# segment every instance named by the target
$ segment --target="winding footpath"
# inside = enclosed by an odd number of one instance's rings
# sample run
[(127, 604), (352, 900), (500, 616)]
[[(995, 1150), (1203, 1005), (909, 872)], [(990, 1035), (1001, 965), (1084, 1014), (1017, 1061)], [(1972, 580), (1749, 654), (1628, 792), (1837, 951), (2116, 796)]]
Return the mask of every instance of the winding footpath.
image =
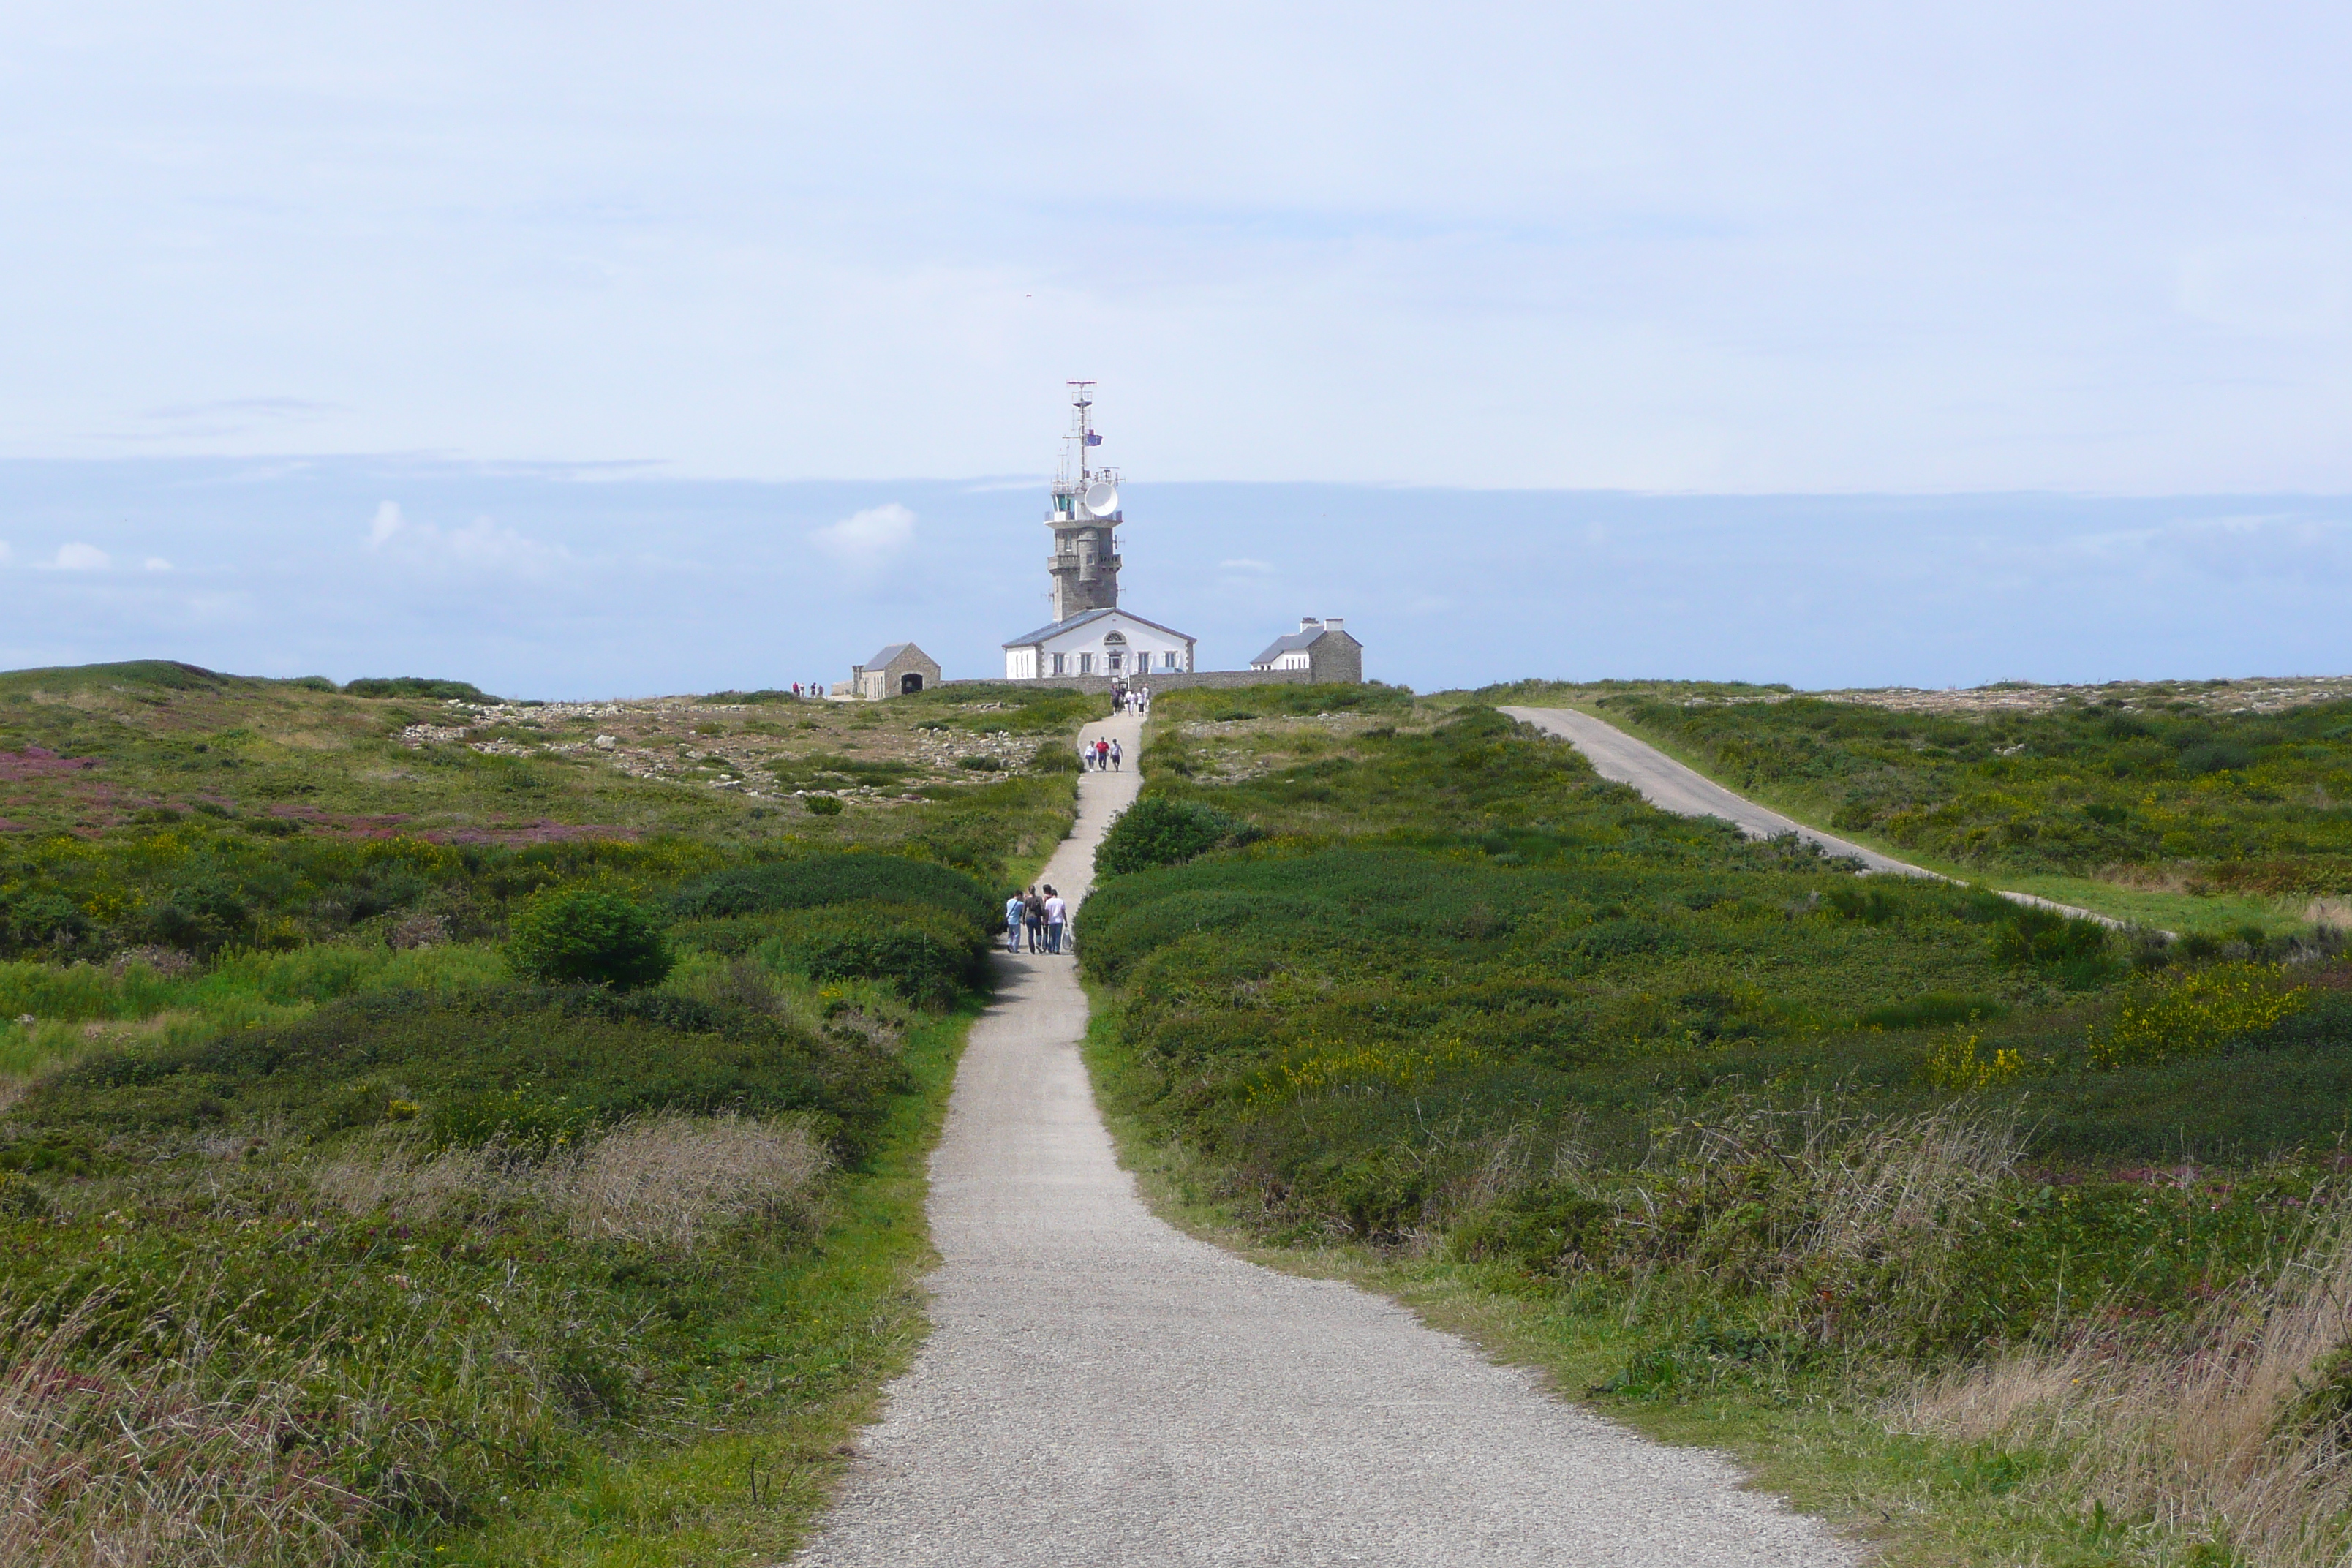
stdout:
[[(930, 1278), (932, 1333), (870, 1429), (823, 1534), (795, 1560), (810, 1568), (1188, 1565), (1624, 1565), (1628, 1568), (1801, 1568), (1860, 1562), (1857, 1548), (1742, 1483), (1720, 1455), (1653, 1445), (1546, 1394), (1531, 1373), (1493, 1364), (1460, 1340), (1425, 1328), (1400, 1307), (1349, 1286), (1276, 1274), (1187, 1236), (1151, 1215), (1115, 1158), (1078, 1051), (1088, 1012), (1069, 958), (998, 954), (998, 999), (973, 1026), (930, 1173), (929, 1226), (943, 1262)], [(1131, 773), (1082, 777), (1078, 824), (1043, 875), (1075, 904), (1085, 895), (1096, 842), (1140, 783)], [(1129, 759), (1139, 754), (1140, 723), (1116, 719), (1087, 731), (1118, 736)]]
[[(1794, 833), (1831, 855), (1855, 858), (1871, 872), (1926, 878), (1942, 881), (1958, 880), (1819, 831), (1740, 796), (1647, 743), (1591, 715), (1575, 710), (1503, 707), (1498, 711), (1574, 744), (1604, 778), (1633, 786), (1651, 805), (1677, 815), (1717, 817), (1730, 822), (1751, 838), (1762, 838)], [(2000, 898), (2119, 929), (2125, 922), (2097, 912), (2021, 891), (1992, 889)]]

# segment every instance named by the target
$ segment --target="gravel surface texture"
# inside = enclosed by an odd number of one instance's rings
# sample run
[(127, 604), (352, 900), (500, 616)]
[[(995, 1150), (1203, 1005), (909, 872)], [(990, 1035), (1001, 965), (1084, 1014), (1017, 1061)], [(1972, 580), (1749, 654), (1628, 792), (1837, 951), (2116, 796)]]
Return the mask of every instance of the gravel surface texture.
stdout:
[[(1633, 1564), (1674, 1568), (1854, 1563), (1863, 1554), (1820, 1524), (1752, 1491), (1720, 1455), (1653, 1445), (1548, 1394), (1526, 1371), (1498, 1366), (1389, 1302), (1344, 1284), (1300, 1279), (1247, 1263), (1157, 1220), (1118, 1165), (1077, 1050), (1087, 1011), (1070, 958), (999, 956), (1000, 999), (973, 1027), (931, 1171), (930, 1226), (943, 1262), (931, 1278), (933, 1333), (871, 1429), (824, 1533), (796, 1560), (814, 1568), (908, 1568), (913, 1565), (1340, 1564)], [(1087, 886), (1095, 841), (1139, 784), (1131, 773), (1083, 777), (1079, 824), (1044, 877), (1074, 899)], [(1140, 725), (1117, 720), (1101, 727), (1138, 755)]]

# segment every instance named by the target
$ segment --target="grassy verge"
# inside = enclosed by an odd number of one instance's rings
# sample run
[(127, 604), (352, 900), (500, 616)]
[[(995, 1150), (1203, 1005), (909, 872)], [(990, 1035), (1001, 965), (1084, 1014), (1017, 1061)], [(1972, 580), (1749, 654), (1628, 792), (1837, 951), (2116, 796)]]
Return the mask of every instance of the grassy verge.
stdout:
[(760, 1282), (758, 1297), (711, 1335), (714, 1347), (756, 1342), (761, 1359), (747, 1367), (738, 1430), (677, 1446), (604, 1457), (494, 1527), (444, 1542), (429, 1561), (462, 1564), (574, 1564), (610, 1568), (774, 1561), (805, 1540), (846, 1466), (856, 1431), (872, 1419), (883, 1387), (907, 1367), (927, 1330), (919, 1279), (934, 1261), (925, 1225), (926, 1161), (940, 1131), (962, 1043), (979, 1009), (975, 1004), (910, 1031), (903, 1054), (911, 1086), (896, 1102), (866, 1168), (843, 1184), (823, 1234), (805, 1257)]

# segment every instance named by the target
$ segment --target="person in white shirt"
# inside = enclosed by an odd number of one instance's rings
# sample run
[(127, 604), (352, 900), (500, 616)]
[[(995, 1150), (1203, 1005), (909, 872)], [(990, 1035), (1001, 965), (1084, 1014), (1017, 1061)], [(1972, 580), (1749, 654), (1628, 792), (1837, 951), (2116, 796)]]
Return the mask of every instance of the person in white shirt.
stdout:
[(1003, 910), (1007, 952), (1017, 953), (1020, 950), (1025, 914), (1025, 903), (1021, 893), (1017, 890), (1008, 898)]
[(1065, 901), (1050, 884), (1044, 889), (1047, 895), (1045, 907), (1046, 936), (1046, 950), (1049, 954), (1060, 953), (1063, 933), (1067, 919), (1067, 907)]

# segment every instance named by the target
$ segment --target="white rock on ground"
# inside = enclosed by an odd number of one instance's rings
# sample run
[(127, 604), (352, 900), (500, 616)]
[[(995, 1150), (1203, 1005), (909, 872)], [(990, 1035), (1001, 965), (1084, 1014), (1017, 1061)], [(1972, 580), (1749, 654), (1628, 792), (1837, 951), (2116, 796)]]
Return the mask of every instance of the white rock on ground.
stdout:
[[(1855, 1563), (1863, 1553), (1822, 1525), (1752, 1491), (1720, 1455), (1654, 1445), (1546, 1394), (1528, 1372), (1499, 1366), (1385, 1300), (1346, 1285), (1276, 1274), (1192, 1238), (1151, 1215), (1117, 1163), (1077, 1050), (1087, 1011), (1069, 958), (998, 956), (999, 999), (974, 1026), (931, 1169), (930, 1225), (943, 1263), (931, 1277), (933, 1331), (909, 1373), (893, 1386), (823, 1533), (797, 1560), (809, 1568), (1154, 1564), (1637, 1565), (1675, 1568)], [(1076, 901), (1088, 884), (1095, 842), (1139, 782), (1131, 772), (1082, 777), (1080, 822), (1043, 877)], [(1119, 719), (1094, 727), (1138, 755), (1140, 722)]]

